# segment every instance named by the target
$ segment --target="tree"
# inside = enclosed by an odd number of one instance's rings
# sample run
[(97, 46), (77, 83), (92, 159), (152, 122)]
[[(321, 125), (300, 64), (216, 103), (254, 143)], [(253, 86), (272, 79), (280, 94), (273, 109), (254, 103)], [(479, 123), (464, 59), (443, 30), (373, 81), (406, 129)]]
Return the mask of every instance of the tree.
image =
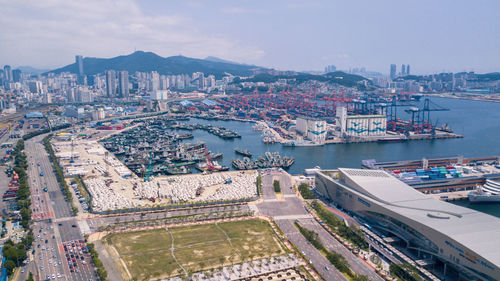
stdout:
[(16, 266), (15, 262), (9, 259), (7, 260), (6, 260), (3, 266), (7, 269), (7, 271), (8, 275), (11, 275), (13, 271)]
[(27, 281), (34, 281), (33, 275), (30, 271)]

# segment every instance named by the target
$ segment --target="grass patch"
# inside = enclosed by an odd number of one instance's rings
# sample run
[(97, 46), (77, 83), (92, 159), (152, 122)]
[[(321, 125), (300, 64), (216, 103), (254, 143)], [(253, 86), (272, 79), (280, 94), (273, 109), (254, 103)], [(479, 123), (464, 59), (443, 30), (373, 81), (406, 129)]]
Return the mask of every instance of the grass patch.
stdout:
[(277, 193), (281, 193), (281, 191), (280, 182), (278, 180), (274, 180), (273, 182), (274, 192)]
[[(167, 230), (165, 228), (152, 230), (110, 234), (104, 238), (107, 245), (115, 248), (119, 255), (112, 258), (121, 268), (120, 258), (123, 260), (133, 279), (138, 280), (165, 278), (182, 274), (184, 273), (171, 254), (172, 234), (174, 239), (174, 255), (181, 266), (185, 268), (187, 272), (196, 272), (202, 269), (209, 269), (231, 264), (277, 255), (281, 255), (285, 253), (278, 242), (277, 236), (267, 221), (256, 219), (251, 219), (240, 221), (198, 225), (174, 227)], [(129, 279), (126, 275), (123, 279)]]

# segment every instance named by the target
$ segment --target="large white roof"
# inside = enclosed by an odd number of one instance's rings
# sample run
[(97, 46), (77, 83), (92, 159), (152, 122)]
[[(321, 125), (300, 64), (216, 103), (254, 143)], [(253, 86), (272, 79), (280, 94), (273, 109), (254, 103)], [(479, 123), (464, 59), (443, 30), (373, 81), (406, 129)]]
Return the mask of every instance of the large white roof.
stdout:
[(339, 169), (346, 178), (354, 182), (356, 186), (350, 186), (385, 207), (414, 221), (428, 226), (458, 242), (497, 266), (500, 266), (500, 218), (467, 208), (441, 201), (425, 195), (400, 181), (384, 171), (378, 170), (368, 170), (339, 168)]

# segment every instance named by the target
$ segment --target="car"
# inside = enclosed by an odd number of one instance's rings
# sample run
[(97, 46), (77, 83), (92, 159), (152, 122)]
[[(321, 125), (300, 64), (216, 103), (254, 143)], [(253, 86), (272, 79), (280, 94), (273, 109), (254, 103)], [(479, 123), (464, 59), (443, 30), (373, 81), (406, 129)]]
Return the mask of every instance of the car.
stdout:
[(329, 270), (328, 266), (325, 266), (325, 270), (329, 271), (327, 270)]
[(59, 226), (62, 226), (62, 223), (58, 223)]
[(74, 228), (78, 227), (74, 224), (72, 224), (72, 227)]
[(63, 276), (59, 273), (57, 273), (57, 277), (60, 278)]
[[(72, 269), (73, 269), (73, 268), (72, 264), (69, 264), (69, 268)], [(73, 271), (72, 270), (72, 272), (73, 272)]]
[(63, 263), (62, 262), (60, 259), (58, 262), (59, 265)]
[(69, 257), (69, 255), (70, 254), (66, 253), (66, 257)]
[(40, 266), (40, 270), (44, 270), (44, 266)]
[(72, 273), (75, 271), (72, 269), (69, 271)]
[(49, 274), (47, 274), (46, 278), (50, 280), (50, 278), (51, 278)]
[(21, 273), (25, 273), (23, 272), (25, 271), (23, 267), (21, 270)]
[(46, 238), (45, 243), (48, 243), (48, 240)]
[(84, 260), (84, 256), (81, 256), (81, 260)]
[(44, 257), (40, 256), (40, 260), (43, 260), (43, 258)]
[(40, 244), (39, 245), (38, 243), (37, 248), (40, 248)]
[(57, 257), (55, 253), (53, 256), (53, 258), (56, 258)]
[(55, 279), (56, 278), (54, 273), (53, 275), (52, 273), (52, 279)]
[(82, 264), (86, 264), (86, 261), (84, 260), (83, 259)]

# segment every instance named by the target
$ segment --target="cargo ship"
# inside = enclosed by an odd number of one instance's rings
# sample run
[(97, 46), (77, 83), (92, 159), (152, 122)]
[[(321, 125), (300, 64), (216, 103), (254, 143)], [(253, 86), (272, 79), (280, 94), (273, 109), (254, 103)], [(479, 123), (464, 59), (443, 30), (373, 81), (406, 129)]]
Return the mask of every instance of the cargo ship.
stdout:
[(246, 157), (252, 157), (252, 153), (251, 153), (247, 150), (243, 150), (238, 148), (237, 147), (234, 151), (238, 154), (242, 155)]
[(470, 203), (500, 203), (500, 182), (496, 182), (491, 180), (486, 180), (486, 182), (484, 185), (480, 186), (473, 191), (468, 193), (468, 198)]

